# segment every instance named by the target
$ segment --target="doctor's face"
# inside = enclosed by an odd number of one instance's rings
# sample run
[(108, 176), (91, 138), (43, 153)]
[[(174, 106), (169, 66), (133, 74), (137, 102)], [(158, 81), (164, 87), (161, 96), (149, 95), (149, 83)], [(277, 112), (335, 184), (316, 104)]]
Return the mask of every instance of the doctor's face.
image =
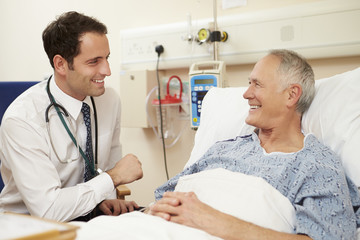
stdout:
[(268, 55), (259, 61), (255, 66), (249, 77), (249, 86), (247, 90), (242, 96), (247, 99), (250, 106), (250, 110), (246, 119), (246, 123), (261, 129), (272, 129), (282, 124), (281, 119), (284, 116), (286, 108), (286, 96), (285, 91), (281, 89), (280, 76), (278, 72), (278, 68), (280, 64), (280, 59), (273, 55)]
[(108, 59), (110, 53), (108, 40), (105, 34), (101, 34), (90, 32), (84, 34), (80, 39), (80, 53), (74, 58), (72, 67), (69, 66), (66, 75), (66, 88), (65, 92), (71, 96), (81, 101), (87, 96), (101, 96), (105, 91), (104, 81), (105, 77), (111, 75)]

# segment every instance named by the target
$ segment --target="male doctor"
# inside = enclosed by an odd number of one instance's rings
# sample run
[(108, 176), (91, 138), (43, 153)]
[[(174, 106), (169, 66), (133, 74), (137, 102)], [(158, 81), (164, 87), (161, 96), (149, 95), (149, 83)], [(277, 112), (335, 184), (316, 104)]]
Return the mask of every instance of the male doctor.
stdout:
[[(135, 155), (129, 154), (122, 158), (120, 135), (120, 101), (118, 95), (110, 88), (105, 88), (104, 81), (111, 73), (108, 61), (110, 53), (106, 26), (95, 19), (76, 12), (66, 12), (48, 25), (43, 32), (43, 45), (55, 74), (48, 80), (41, 82), (25, 92), (10, 105), (3, 117), (0, 132), (0, 148), (1, 172), (5, 186), (0, 195), (0, 211), (24, 213), (60, 221), (79, 220), (89, 220), (93, 215), (94, 209), (108, 215), (115, 215), (132, 210), (138, 207), (136, 203), (116, 199), (115, 187), (121, 184), (129, 183), (141, 178), (143, 174), (140, 162)], [(70, 133), (64, 128), (61, 118), (65, 121)], [(75, 142), (70, 139), (69, 134), (73, 135)], [(57, 108), (61, 113), (57, 114)]]

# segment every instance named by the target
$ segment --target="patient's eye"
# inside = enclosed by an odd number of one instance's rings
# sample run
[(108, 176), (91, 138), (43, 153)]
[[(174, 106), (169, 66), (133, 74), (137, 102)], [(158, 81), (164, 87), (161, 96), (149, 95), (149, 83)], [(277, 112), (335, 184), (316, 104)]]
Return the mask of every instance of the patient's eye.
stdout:
[(256, 78), (249, 78), (248, 85), (249, 83), (249, 87), (261, 88), (262, 87), (262, 83)]
[(257, 80), (252, 80), (251, 82), (250, 80), (250, 85), (253, 84), (253, 86), (257, 87), (261, 87), (261, 83)]

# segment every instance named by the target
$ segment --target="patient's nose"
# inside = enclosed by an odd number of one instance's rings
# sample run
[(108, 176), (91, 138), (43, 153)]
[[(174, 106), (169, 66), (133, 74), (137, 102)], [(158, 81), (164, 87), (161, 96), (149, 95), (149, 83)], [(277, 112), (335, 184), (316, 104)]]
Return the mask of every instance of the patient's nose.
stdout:
[(251, 88), (251, 86), (249, 86), (245, 92), (243, 94), (243, 98), (245, 99), (249, 99), (253, 96)]

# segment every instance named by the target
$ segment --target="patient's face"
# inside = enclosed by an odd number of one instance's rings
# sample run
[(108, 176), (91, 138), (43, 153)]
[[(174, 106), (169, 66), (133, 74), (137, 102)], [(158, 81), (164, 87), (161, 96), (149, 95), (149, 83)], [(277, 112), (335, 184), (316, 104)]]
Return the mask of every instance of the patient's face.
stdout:
[(277, 71), (281, 60), (277, 57), (272, 55), (268, 55), (259, 61), (255, 66), (249, 77), (249, 87), (242, 97), (248, 100), (250, 107), (249, 113), (246, 119), (246, 123), (261, 129), (272, 129), (283, 125), (283, 118), (286, 111), (286, 92), (281, 89), (279, 75)]

